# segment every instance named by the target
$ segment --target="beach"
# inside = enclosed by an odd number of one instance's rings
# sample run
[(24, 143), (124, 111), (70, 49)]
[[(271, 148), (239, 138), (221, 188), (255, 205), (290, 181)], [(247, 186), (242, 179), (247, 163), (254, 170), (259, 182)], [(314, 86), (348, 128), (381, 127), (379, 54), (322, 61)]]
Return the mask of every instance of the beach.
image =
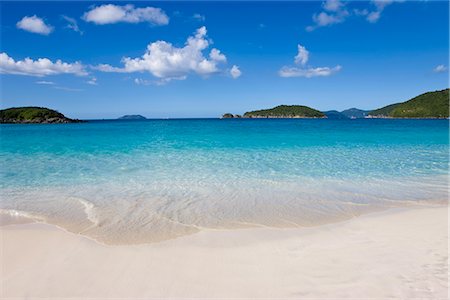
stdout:
[(50, 299), (253, 298), (341, 299), (386, 298), (409, 299), (413, 298), (442, 299), (447, 297), (448, 270), (448, 122), (444, 120), (395, 120), (373, 119), (350, 120), (264, 119), (185, 119), (187, 120), (97, 121), (59, 125), (2, 125), (2, 143), (0, 161), (0, 227), (2, 239), (2, 296), (6, 299)]
[(449, 1), (407, 1), (403, 0), (237, 1), (16, 1), (0, 1), (0, 86), (0, 300), (18, 300), (233, 299), (370, 300), (449, 299), (449, 208), (450, 190)]
[(2, 299), (69, 298), (73, 299), (106, 298), (297, 298), (305, 299), (320, 298), (396, 298), (447, 299), (448, 293), (448, 206), (403, 209), (396, 209), (365, 215), (342, 222), (315, 227), (289, 229), (257, 228), (233, 230), (203, 230), (197, 233), (157, 243), (109, 246), (98, 243), (83, 236), (67, 232), (52, 225), (37, 223), (9, 225), (1, 227), (2, 257)]

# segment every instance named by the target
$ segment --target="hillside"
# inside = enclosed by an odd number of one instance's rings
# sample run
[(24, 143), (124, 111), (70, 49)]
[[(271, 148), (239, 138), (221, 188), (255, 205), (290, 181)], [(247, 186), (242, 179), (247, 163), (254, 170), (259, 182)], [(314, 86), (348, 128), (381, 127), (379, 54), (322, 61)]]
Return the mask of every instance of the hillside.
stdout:
[(0, 123), (41, 123), (45, 124), (54, 123), (74, 123), (81, 122), (83, 121), (71, 119), (66, 117), (62, 114), (56, 111), (47, 108), (37, 107), (18, 107), (16, 108), (12, 108), (0, 110)]
[(296, 105), (281, 105), (270, 109), (266, 109), (247, 112), (244, 114), (244, 118), (326, 118), (325, 114), (319, 111), (306, 106)]
[(392, 104), (379, 109), (369, 112), (369, 116), (374, 117), (401, 118), (449, 118), (449, 89), (439, 91), (429, 92), (420, 95), (405, 102)]
[(330, 119), (347, 119), (349, 118), (342, 113), (338, 111), (334, 110), (329, 110), (331, 111), (325, 111), (323, 112), (329, 120)]
[(359, 109), (355, 108), (351, 108), (341, 112), (341, 114), (345, 115), (348, 118), (354, 119), (365, 118), (369, 112), (369, 111)]

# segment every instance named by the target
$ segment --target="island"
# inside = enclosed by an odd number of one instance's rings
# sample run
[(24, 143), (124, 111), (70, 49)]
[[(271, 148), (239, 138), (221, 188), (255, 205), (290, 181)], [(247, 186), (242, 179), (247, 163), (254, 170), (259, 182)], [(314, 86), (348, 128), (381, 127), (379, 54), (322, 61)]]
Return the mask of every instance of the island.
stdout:
[(230, 113), (226, 113), (222, 115), (222, 119), (228, 119), (236, 117), (232, 114)]
[(123, 116), (118, 118), (118, 120), (146, 120), (147, 118), (141, 115), (125, 115)]
[(222, 115), (222, 119), (241, 118), (318, 118), (339, 119), (343, 120), (348, 119), (377, 118), (390, 118), (443, 119), (449, 119), (449, 89), (447, 89), (429, 92), (422, 94), (404, 102), (391, 104), (381, 108), (369, 111), (356, 108), (351, 108), (343, 111), (331, 110), (322, 112), (306, 106), (298, 105), (280, 105), (270, 109), (265, 109), (246, 112), (243, 116), (226, 113)]
[(449, 118), (449, 89), (444, 89), (444, 90), (429, 92), (423, 94), (404, 102), (392, 104), (369, 112), (368, 117), (371, 118)]
[(325, 111), (323, 112), (326, 116), (329, 119), (340, 120), (345, 119), (349, 119), (349, 117), (348, 117), (342, 113), (338, 111), (334, 110), (329, 110), (331, 111)]
[(356, 119), (365, 118), (368, 114), (371, 111), (367, 110), (363, 110), (356, 108), (352, 108), (339, 112), (348, 118), (352, 119)]
[(85, 122), (80, 120), (67, 118), (63, 114), (58, 112), (58, 111), (42, 107), (15, 107), (11, 108), (0, 110), (0, 123), (19, 124), (35, 124), (72, 123), (76, 123)]
[(300, 105), (280, 105), (273, 108), (269, 109), (258, 110), (247, 112), (242, 116), (245, 118), (326, 118), (326, 115), (324, 113), (309, 107)]
[(234, 114), (228, 113), (224, 113), (226, 114), (223, 114), (221, 118), (224, 119), (238, 118), (242, 118), (242, 116), (238, 114), (232, 115)]
[(357, 119), (366, 118), (367, 115), (370, 111), (358, 109), (356, 108), (351, 108), (339, 112), (339, 111), (334, 110), (326, 111), (322, 112), (327, 116), (328, 119)]

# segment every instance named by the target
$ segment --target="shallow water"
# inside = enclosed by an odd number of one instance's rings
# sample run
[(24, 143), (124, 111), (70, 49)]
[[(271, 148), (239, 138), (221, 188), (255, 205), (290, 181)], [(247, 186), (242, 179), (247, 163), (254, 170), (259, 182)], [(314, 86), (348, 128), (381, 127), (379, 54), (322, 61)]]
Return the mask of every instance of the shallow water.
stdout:
[(12, 216), (22, 216), (57, 225), (74, 232), (79, 232), (104, 243), (115, 244), (153, 242), (193, 233), (204, 228), (214, 229), (256, 226), (287, 227), (316, 225), (343, 220), (365, 213), (399, 206), (443, 204), (447, 202), (448, 184), (448, 120), (305, 120), (234, 120), (200, 119), (193, 120), (99, 121), (77, 124), (43, 125), (1, 125), (0, 175), (1, 207), (3, 213)]

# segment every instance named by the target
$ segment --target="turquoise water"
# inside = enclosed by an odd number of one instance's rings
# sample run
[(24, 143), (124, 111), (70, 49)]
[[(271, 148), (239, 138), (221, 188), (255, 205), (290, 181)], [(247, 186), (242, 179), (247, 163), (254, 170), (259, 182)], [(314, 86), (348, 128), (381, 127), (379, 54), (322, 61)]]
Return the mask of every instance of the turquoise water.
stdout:
[(263, 120), (237, 120), (199, 119), (193, 120), (98, 121), (78, 124), (42, 125), (1, 125), (0, 182), (2, 212), (14, 216), (18, 215), (60, 226), (70, 231), (78, 232), (105, 243), (115, 244), (153, 242), (193, 233), (203, 229), (217, 229), (267, 226), (274, 227), (311, 226), (343, 220), (365, 213), (396, 207), (447, 203), (449, 128), (448, 120), (396, 120), (374, 119), (350, 120), (293, 119)]

